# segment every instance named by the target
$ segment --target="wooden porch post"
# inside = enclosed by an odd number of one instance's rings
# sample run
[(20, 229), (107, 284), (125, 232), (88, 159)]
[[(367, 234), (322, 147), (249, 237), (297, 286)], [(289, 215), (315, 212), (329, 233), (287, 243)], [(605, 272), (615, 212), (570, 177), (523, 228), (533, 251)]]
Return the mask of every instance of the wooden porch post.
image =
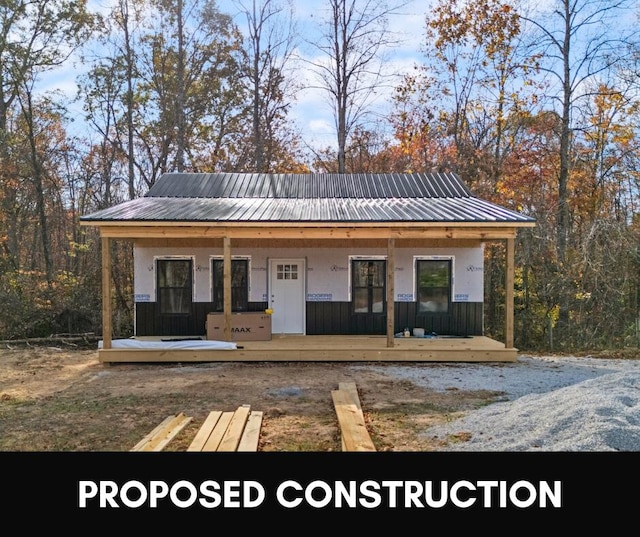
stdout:
[(111, 241), (109, 237), (102, 237), (101, 242), (101, 254), (102, 290), (102, 331), (103, 349), (110, 349), (112, 346), (112, 335), (111, 286), (111, 257), (110, 253)]
[(395, 270), (395, 239), (389, 237), (388, 241), (387, 252), (387, 277), (386, 288), (387, 324), (387, 347), (394, 347), (394, 325), (395, 315), (394, 300), (395, 294), (394, 290)]
[(231, 253), (230, 238), (226, 235), (223, 239), (223, 309), (224, 325), (223, 332), (225, 341), (232, 341), (232, 336), (231, 330), (232, 326), (232, 303), (231, 280)]
[(512, 237), (506, 240), (506, 258), (505, 291), (505, 348), (513, 348), (514, 344), (514, 283), (515, 261), (515, 241)]

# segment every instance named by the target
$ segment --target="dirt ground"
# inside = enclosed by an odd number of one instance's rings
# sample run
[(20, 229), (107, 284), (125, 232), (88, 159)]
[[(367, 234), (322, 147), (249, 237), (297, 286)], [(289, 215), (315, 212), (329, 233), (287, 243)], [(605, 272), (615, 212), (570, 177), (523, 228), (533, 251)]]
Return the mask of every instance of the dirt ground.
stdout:
[(363, 363), (224, 363), (156, 364), (101, 364), (95, 349), (23, 345), (19, 347), (0, 349), (0, 451), (128, 451), (167, 416), (181, 412), (193, 417), (192, 421), (164, 450), (185, 451), (210, 410), (230, 411), (245, 403), (264, 414), (258, 451), (339, 451), (341, 446), (339, 428), (330, 394), (342, 381), (356, 382), (370, 435), (378, 451), (431, 451), (446, 449), (447, 443), (465, 439), (442, 439), (435, 443), (420, 436), (430, 425), (453, 419), (466, 411), (499, 399), (500, 393), (485, 391), (464, 392), (459, 390), (435, 392), (363, 367)]

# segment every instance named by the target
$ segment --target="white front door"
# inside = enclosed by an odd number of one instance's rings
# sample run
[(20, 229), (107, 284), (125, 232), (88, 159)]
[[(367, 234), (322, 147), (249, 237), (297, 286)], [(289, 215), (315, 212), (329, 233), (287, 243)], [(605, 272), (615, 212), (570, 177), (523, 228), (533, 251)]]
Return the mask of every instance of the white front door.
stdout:
[(271, 322), (272, 334), (305, 334), (305, 283), (306, 267), (304, 259), (271, 259), (269, 265), (269, 307), (273, 310)]

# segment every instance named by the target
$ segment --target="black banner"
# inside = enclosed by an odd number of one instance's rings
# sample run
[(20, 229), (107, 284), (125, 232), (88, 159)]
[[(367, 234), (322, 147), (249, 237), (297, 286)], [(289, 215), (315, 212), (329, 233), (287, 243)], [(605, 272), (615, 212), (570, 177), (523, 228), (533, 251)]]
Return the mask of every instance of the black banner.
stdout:
[(358, 529), (377, 529), (382, 524), (396, 523), (396, 531), (409, 530), (408, 524), (429, 524), (424, 530), (435, 531), (434, 523), (447, 525), (454, 531), (479, 528), (478, 523), (519, 523), (518, 528), (541, 529), (560, 522), (570, 522), (572, 530), (592, 527), (593, 517), (614, 516), (618, 527), (626, 520), (632, 522), (637, 499), (635, 472), (638, 455), (631, 453), (330, 453), (181, 453), (162, 452), (158, 453), (0, 453), (3, 476), (1, 503), (4, 514), (27, 517), (56, 513), (47, 526), (52, 528), (89, 523), (95, 528), (121, 528), (122, 523), (145, 523), (145, 529), (165, 528), (167, 523), (233, 523), (243, 530), (254, 527), (281, 533), (296, 533), (321, 528), (335, 528), (336, 521), (358, 523)]

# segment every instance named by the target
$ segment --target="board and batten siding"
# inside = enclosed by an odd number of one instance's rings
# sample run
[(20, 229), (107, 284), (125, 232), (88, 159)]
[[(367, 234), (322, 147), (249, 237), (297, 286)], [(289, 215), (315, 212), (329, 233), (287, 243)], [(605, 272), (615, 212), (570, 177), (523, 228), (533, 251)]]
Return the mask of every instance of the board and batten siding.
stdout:
[[(482, 335), (483, 325), (483, 303), (452, 303), (452, 310), (449, 314), (415, 315), (416, 303), (395, 302), (395, 325), (400, 331), (404, 328), (425, 328), (425, 334), (468, 336)], [(306, 335), (384, 335), (386, 331), (386, 314), (374, 315), (353, 314), (350, 302), (306, 302)], [(191, 314), (178, 316), (161, 316), (157, 302), (136, 303), (136, 336), (206, 336), (206, 316), (212, 309), (212, 303), (193, 303)], [(249, 303), (248, 312), (262, 312), (267, 308), (267, 303)]]

